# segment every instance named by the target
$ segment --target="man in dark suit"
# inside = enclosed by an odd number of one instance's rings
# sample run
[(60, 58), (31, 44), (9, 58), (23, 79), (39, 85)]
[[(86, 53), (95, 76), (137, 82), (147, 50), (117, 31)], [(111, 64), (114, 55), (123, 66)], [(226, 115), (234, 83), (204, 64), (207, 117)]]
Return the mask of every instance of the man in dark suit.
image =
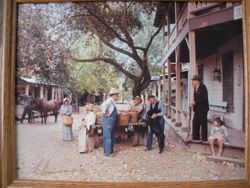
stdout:
[(194, 75), (192, 82), (194, 89), (194, 99), (191, 104), (193, 107), (194, 112), (195, 112), (193, 120), (193, 140), (200, 140), (200, 128), (201, 126), (202, 137), (202, 141), (207, 141), (207, 134), (208, 130), (207, 125), (207, 115), (209, 110), (208, 93), (207, 89), (205, 85), (201, 83), (201, 77), (198, 75)]

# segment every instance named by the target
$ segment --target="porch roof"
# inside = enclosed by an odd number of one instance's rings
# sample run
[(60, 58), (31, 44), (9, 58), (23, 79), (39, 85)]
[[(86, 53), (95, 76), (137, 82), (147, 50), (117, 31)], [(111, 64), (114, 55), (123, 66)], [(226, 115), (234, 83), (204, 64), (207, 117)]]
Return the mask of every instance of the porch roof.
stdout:
[(24, 77), (18, 76), (19, 79), (27, 83), (32, 84), (44, 85), (51, 86), (57, 86), (56, 84), (52, 83), (46, 82), (34, 76), (30, 77)]

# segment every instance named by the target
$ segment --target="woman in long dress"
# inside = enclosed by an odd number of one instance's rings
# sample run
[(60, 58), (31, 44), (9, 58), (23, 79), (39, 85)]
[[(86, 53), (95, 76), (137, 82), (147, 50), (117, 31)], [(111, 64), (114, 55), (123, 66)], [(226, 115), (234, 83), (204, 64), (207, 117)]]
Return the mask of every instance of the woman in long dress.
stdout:
[[(73, 135), (72, 126), (66, 125), (62, 123), (62, 140), (65, 141), (72, 141), (74, 139)], [(60, 115), (65, 116), (71, 116), (72, 112), (72, 106), (70, 104), (70, 100), (67, 98), (66, 97), (63, 101), (63, 105), (61, 105), (60, 111)]]

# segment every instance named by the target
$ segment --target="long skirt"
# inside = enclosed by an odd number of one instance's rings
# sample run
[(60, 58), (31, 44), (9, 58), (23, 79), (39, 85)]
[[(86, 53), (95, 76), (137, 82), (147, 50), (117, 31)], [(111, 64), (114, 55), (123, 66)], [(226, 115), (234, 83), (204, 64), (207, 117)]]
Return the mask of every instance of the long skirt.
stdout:
[(80, 133), (78, 137), (79, 148), (79, 152), (87, 152), (87, 130), (86, 128), (82, 128), (80, 131)]
[(62, 140), (65, 141), (72, 141), (74, 139), (73, 135), (72, 126), (69, 126), (62, 124)]

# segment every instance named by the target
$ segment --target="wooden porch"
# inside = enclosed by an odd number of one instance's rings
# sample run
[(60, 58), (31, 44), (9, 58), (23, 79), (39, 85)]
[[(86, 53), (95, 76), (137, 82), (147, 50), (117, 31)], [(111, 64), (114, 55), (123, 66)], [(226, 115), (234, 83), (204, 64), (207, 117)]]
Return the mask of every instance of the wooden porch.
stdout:
[[(167, 137), (169, 136), (174, 137), (177, 141), (177, 142), (186, 144), (189, 148), (191, 150), (206, 155), (210, 155), (210, 150), (208, 142), (193, 142), (191, 138), (191, 133), (189, 134), (187, 129), (183, 127), (176, 126), (176, 123), (171, 121), (171, 119), (165, 118), (166, 122), (165, 126), (166, 126), (168, 130), (168, 133)], [(231, 128), (228, 128), (228, 132), (230, 136), (230, 141), (226, 146), (225, 144), (223, 156), (227, 157), (240, 159), (244, 159), (245, 143), (245, 133)], [(211, 128), (211, 123), (208, 127), (209, 132)]]
[[(241, 5), (238, 3), (206, 3), (190, 2), (186, 3), (176, 2), (172, 2), (168, 3), (162, 3), (166, 8), (164, 14), (164, 9), (160, 9), (156, 16), (154, 25), (157, 27), (162, 20), (166, 23), (163, 29), (164, 41), (163, 55), (162, 62), (163, 66), (162, 71), (162, 75), (176, 75), (176, 81), (175, 88), (173, 88), (170, 77), (162, 77), (163, 89), (161, 96), (167, 108), (167, 116), (174, 125), (187, 130), (190, 117), (191, 108), (188, 107), (193, 98), (193, 92), (191, 80), (192, 76), (199, 73), (198, 61), (214, 53), (217, 48), (222, 44), (238, 35), (242, 35), (242, 30), (238, 29), (242, 22), (242, 14)], [(183, 76), (181, 74), (184, 64), (188, 64), (188, 74), (184, 78), (187, 82), (188, 91), (186, 108), (184, 110), (182, 102), (183, 97), (181, 92)], [(172, 100), (173, 90), (175, 94), (175, 101)], [(172, 67), (174, 63), (175, 68), (174, 73)]]

